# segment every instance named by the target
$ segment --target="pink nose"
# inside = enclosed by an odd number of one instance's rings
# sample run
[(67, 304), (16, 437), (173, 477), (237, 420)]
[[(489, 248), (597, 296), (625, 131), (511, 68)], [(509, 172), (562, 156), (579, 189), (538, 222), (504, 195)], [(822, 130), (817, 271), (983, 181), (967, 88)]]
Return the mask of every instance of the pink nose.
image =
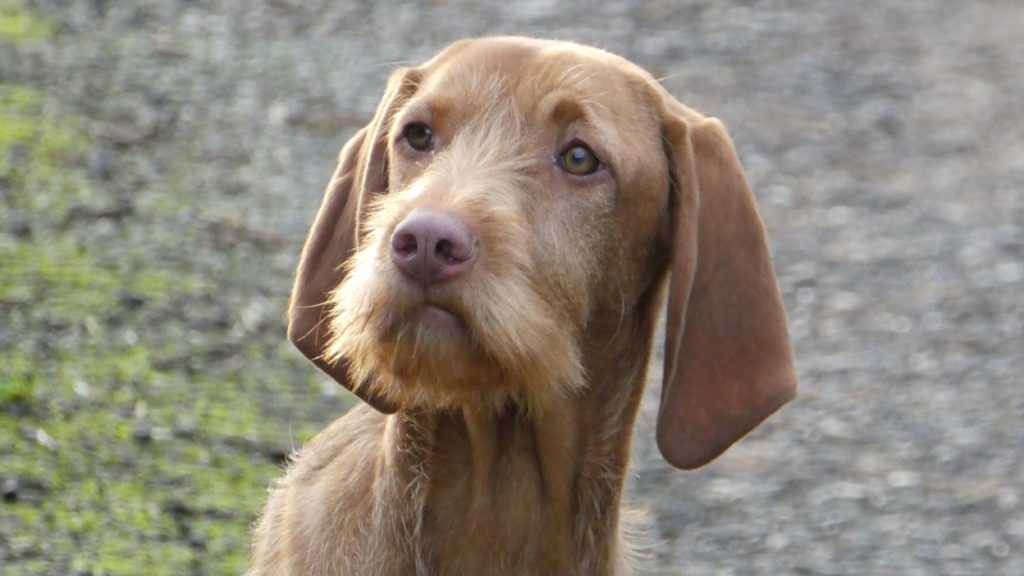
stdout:
[(391, 257), (397, 268), (404, 274), (425, 287), (461, 276), (471, 267), (477, 256), (477, 239), (464, 221), (449, 213), (436, 211), (415, 209), (396, 228), (391, 239)]

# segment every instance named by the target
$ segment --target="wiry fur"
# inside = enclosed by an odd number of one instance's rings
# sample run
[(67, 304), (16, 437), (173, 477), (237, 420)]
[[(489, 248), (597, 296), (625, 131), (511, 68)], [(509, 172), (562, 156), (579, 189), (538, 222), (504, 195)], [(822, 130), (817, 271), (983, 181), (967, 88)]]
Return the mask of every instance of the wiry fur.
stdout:
[[(421, 67), (396, 71), (374, 120), (347, 143), (305, 247), (293, 292), (288, 336), (314, 363), (366, 401), (312, 439), (274, 490), (255, 531), (251, 576), (421, 576), (494, 575), (621, 576), (631, 574), (636, 555), (631, 538), (642, 515), (621, 503), (631, 438), (669, 272), (669, 328), (659, 444), (671, 463), (685, 468), (706, 463), (791, 397), (794, 382), (784, 319), (759, 218), (732, 147), (720, 125), (675, 102), (644, 71), (606, 52), (566, 43), (500, 38), (458, 42)], [(390, 257), (392, 234), (415, 209), (441, 212), (464, 222), (480, 247), (468, 273), (425, 287), (403, 276)], [(575, 142), (589, 146), (604, 163), (594, 175), (574, 176), (561, 167), (558, 156)], [(433, 127), (436, 145), (428, 151), (413, 150), (403, 138), (403, 127), (416, 121)], [(449, 312), (458, 321), (437, 324), (423, 320), (427, 303)]]
[[(527, 174), (532, 166), (528, 151), (515, 149), (515, 139), (505, 148), (492, 145), (519, 131), (514, 116), (501, 110), (482, 116), (490, 122), (464, 127), (451, 143), (409, 187), (380, 197), (368, 208), (367, 235), (362, 247), (349, 262), (346, 281), (332, 294), (331, 336), (326, 359), (348, 358), (353, 380), (400, 406), (446, 408), (474, 401), (499, 410), (510, 398), (525, 408), (541, 408), (552, 401), (548, 396), (562, 396), (580, 388), (584, 378), (575, 338), (564, 337), (580, 315), (549, 304), (574, 298), (564, 292), (575, 287), (540, 286), (535, 255), (520, 248), (530, 244), (532, 231), (521, 203), (525, 200), (522, 191), (531, 189)], [(415, 208), (441, 210), (458, 216), (477, 232), (483, 252), (478, 271), (455, 290), (449, 284), (430, 288), (429, 300), (452, 311), (466, 326), (465, 332), (438, 334), (411, 320), (425, 299), (418, 286), (406, 285), (388, 257), (391, 235), (398, 224)], [(491, 84), (491, 94), (507, 93)]]

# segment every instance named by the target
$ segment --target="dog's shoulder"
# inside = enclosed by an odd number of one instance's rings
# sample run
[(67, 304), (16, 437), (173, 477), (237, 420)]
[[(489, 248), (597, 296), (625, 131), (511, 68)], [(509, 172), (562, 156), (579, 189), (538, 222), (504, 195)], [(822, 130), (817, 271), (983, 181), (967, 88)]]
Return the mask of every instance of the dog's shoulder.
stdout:
[(361, 403), (337, 419), (316, 435), (304, 446), (293, 464), (292, 474), (301, 477), (317, 473), (330, 465), (344, 455), (350, 454), (358, 459), (358, 454), (376, 454), (385, 434), (386, 417), (366, 404)]

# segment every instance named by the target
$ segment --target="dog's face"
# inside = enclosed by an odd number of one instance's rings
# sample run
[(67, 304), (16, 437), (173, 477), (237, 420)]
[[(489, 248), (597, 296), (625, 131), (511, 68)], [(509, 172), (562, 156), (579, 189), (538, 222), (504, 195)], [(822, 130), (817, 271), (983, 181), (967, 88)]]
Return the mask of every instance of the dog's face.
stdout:
[[(669, 250), (669, 173), (657, 96), (646, 73), (620, 59), (599, 51), (557, 44), (494, 40), (486, 46), (457, 44), (420, 68), (396, 72), (391, 101), (384, 104), (380, 150), (387, 190), (364, 201), (360, 248), (348, 264), (346, 279), (331, 296), (331, 341), (327, 356), (347, 360), (356, 380), (373, 386), (376, 392), (399, 406), (445, 406), (467, 400), (497, 406), (510, 397), (535, 407), (584, 384), (579, 347), (585, 332), (627, 313), (664, 268)], [(455, 235), (458, 255), (422, 252), (451, 250), (449, 235)], [(436, 264), (404, 263), (417, 258), (438, 258)]]
[[(461, 406), (500, 408), (511, 400), (528, 410), (541, 410), (585, 385), (590, 376), (646, 362), (663, 279), (668, 275), (664, 376), (657, 430), (659, 447), (671, 463), (688, 469), (708, 462), (794, 396), (796, 381), (785, 318), (763, 227), (736, 153), (721, 123), (679, 104), (642, 69), (606, 52), (569, 43), (516, 38), (492, 38), (458, 42), (421, 67), (396, 71), (373, 120), (346, 144), (303, 251), (290, 306), (289, 338), (318, 366), (380, 411)], [(612, 385), (642, 385), (637, 370)]]

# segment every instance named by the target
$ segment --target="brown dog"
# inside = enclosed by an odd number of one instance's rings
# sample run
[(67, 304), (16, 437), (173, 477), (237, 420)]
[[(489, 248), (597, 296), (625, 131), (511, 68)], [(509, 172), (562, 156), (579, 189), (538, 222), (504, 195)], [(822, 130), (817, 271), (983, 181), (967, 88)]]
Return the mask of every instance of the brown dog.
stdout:
[(313, 438), (273, 492), (255, 533), (251, 575), (619, 575), (631, 572), (620, 504), (632, 433), (668, 276), (668, 293), (664, 380), (656, 436), (663, 455), (674, 466), (693, 469), (710, 461), (794, 396), (795, 380), (786, 324), (763, 227), (733, 147), (721, 124), (676, 102), (644, 71), (617, 56), (575, 44), (512, 38), (459, 41), (423, 66), (395, 71), (374, 119), (345, 146), (302, 255), (291, 303), (289, 337), (318, 366), (366, 401)]

